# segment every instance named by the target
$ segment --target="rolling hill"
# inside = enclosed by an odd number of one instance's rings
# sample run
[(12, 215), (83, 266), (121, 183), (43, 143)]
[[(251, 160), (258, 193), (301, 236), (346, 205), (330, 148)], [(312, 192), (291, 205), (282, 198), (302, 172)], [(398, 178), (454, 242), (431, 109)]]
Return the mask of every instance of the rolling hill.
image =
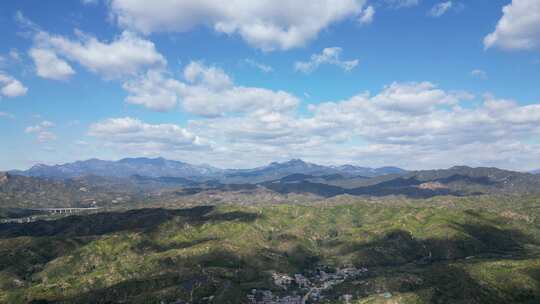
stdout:
[[(468, 303), (472, 304), (537, 303), (540, 299), (540, 232), (538, 227), (539, 209), (534, 199), (439, 198), (427, 200), (397, 200), (381, 201), (359, 200), (341, 204), (334, 200), (307, 205), (240, 206), (200, 207), (179, 210), (143, 209), (121, 212), (110, 212), (22, 224), (0, 224), (0, 303), (197, 303), (248, 304), (250, 295), (271, 297), (273, 302), (286, 297), (305, 296), (311, 288), (316, 288), (322, 299), (310, 298), (311, 303), (342, 304), (344, 295), (350, 295), (350, 303)], [(277, 275), (283, 277), (292, 277), (294, 281), (285, 288), (273, 278)]]
[[(275, 196), (280, 202), (291, 195), (308, 196), (312, 198), (326, 198), (343, 195), (374, 197), (395, 196), (402, 196), (410, 198), (426, 198), (443, 195), (462, 196), (493, 195), (517, 195), (538, 194), (540, 190), (540, 176), (532, 174), (489, 168), (456, 167), (440, 170), (428, 170), (368, 177), (325, 171), (326, 167), (308, 164), (301, 161), (293, 161), (286, 163), (276, 164), (252, 170), (244, 170), (218, 179), (206, 180), (190, 179), (182, 177), (153, 177), (134, 175), (127, 177), (108, 177), (89, 175), (66, 179), (30, 177), (4, 173), (0, 179), (0, 208), (72, 207), (85, 206), (92, 204), (100, 206), (119, 206), (128, 207), (143, 204), (147, 206), (159, 205), (164, 201), (175, 202), (181, 206), (188, 201), (193, 205), (197, 199), (200, 204), (213, 204), (237, 194), (244, 197), (247, 202), (250, 196), (256, 201), (263, 197)], [(299, 171), (310, 173), (290, 173)]]

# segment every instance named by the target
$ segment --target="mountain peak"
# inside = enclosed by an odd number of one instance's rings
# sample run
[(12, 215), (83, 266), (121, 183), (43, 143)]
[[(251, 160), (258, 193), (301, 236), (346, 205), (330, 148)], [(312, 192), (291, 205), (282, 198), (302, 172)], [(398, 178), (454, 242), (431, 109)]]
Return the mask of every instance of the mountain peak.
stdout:
[(301, 159), (292, 159), (288, 161), (283, 164), (291, 164), (298, 165), (309, 164)]
[(40, 163), (40, 164), (33, 165), (30, 169), (30, 170), (35, 169), (39, 169), (48, 167), (47, 165), (43, 164)]

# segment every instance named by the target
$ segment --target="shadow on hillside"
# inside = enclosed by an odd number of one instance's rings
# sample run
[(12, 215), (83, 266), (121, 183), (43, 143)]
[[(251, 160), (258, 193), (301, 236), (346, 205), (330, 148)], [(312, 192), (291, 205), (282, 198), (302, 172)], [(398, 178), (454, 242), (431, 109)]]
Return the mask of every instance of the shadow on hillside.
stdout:
[(337, 186), (321, 183), (317, 183), (305, 181), (290, 183), (277, 182), (273, 183), (267, 183), (261, 184), (266, 188), (281, 194), (300, 193), (308, 193), (324, 197), (332, 197), (345, 194), (356, 196), (369, 196), (380, 197), (394, 195), (401, 195), (410, 198), (428, 198), (443, 195), (451, 195), (456, 196), (473, 195), (469, 193), (464, 193), (446, 188), (434, 189), (421, 188), (417, 186), (423, 183), (413, 178), (406, 179), (404, 178), (396, 178), (396, 179), (369, 186), (365, 186), (353, 188), (344, 188)]
[[(446, 238), (416, 239), (409, 232), (402, 230), (393, 230), (370, 242), (352, 244), (334, 241), (326, 245), (341, 248), (339, 255), (351, 255), (356, 266), (367, 266), (369, 270), (366, 276), (359, 279), (360, 285), (347, 282), (336, 289), (340, 294), (349, 293), (359, 297), (364, 297), (385, 292), (415, 292), (423, 303), (438, 304), (446, 303), (489, 304), (510, 303), (540, 303), (540, 269), (534, 267), (524, 274), (536, 282), (536, 287), (518, 286), (500, 282), (500, 286), (495, 287), (472, 276), (466, 269), (486, 260), (523, 260), (528, 257), (527, 245), (536, 243), (533, 238), (517, 230), (500, 228), (488, 220), (476, 218), (472, 222), (451, 224), (459, 233), (460, 237)], [(214, 303), (239, 303), (238, 299), (244, 299), (251, 288), (259, 288), (266, 277), (265, 271), (272, 270), (287, 272), (293, 269), (308, 269), (321, 261), (321, 256), (305, 247), (305, 240), (287, 236), (286, 241), (291, 243), (287, 250), (272, 249), (263, 251), (256, 249), (249, 253), (240, 254), (223, 248), (195, 256), (162, 255), (157, 269), (152, 269), (147, 279), (133, 279), (105, 288), (64, 299), (61, 303), (156, 303), (158, 299), (172, 302), (179, 299), (192, 303), (204, 303), (201, 298), (215, 295)], [(194, 222), (212, 220), (216, 221), (229, 220), (252, 221), (255, 215), (247, 213), (226, 213), (218, 216), (209, 209), (186, 209), (183, 214)], [(189, 247), (212, 241), (214, 239), (201, 239), (190, 243), (176, 245)], [(506, 272), (498, 280), (507, 280), (512, 273)]]
[(356, 266), (366, 266), (373, 271), (363, 280), (365, 284), (361, 290), (356, 287), (342, 291), (364, 297), (383, 292), (414, 292), (421, 298), (423, 303), (540, 303), (540, 283), (540, 269), (532, 269), (527, 272), (528, 276), (536, 282), (536, 289), (525, 286), (511, 286), (501, 282), (501, 286), (495, 287), (475, 279), (465, 270), (465, 264), (470, 266), (488, 260), (523, 260), (530, 257), (525, 245), (537, 243), (532, 237), (514, 229), (503, 229), (487, 224), (461, 224), (453, 223), (454, 228), (461, 232), (464, 237), (444, 239), (436, 238), (422, 240), (414, 239), (408, 231), (394, 230), (371, 242), (347, 245), (342, 243), (341, 255), (353, 255)]
[[(177, 223), (182, 224), (188, 223), (195, 226), (210, 222), (238, 221), (247, 222), (254, 221), (258, 215), (250, 213), (237, 211), (222, 213), (216, 212), (214, 207), (207, 206), (185, 209), (174, 210), (156, 209), (143, 209), (124, 212), (112, 212), (78, 216), (72, 216), (52, 221), (39, 221), (31, 223), (21, 224), (12, 223), (0, 225), (0, 243), (3, 247), (0, 251), (0, 271), (9, 271), (24, 280), (30, 279), (33, 273), (39, 272), (48, 262), (65, 255), (95, 239), (96, 236), (123, 231), (141, 231), (150, 232), (161, 224), (174, 218), (179, 218)], [(147, 250), (158, 252), (185, 248), (213, 240), (214, 239), (203, 239), (190, 242), (183, 242), (161, 245), (149, 240), (141, 242), (134, 250), (140, 252)], [(18, 241), (13, 238), (22, 237), (36, 237), (30, 242)]]
[(30, 223), (19, 224), (15, 223), (0, 224), (0, 239), (11, 238), (23, 236), (42, 237), (48, 236), (63, 237), (80, 237), (107, 234), (122, 231), (149, 231), (174, 218), (179, 217), (186, 222), (194, 225), (206, 222), (235, 221), (251, 222), (255, 220), (258, 215), (251, 213), (236, 211), (225, 213), (214, 212), (216, 207), (210, 206), (204, 206), (187, 209), (170, 210), (166, 209), (143, 209), (131, 210), (123, 212), (107, 212), (88, 215), (79, 215), (71, 216), (51, 221), (38, 221)]
[[(191, 300), (192, 294), (194, 299), (200, 298), (215, 291), (219, 288), (205, 276), (190, 274), (173, 274), (169, 274), (154, 276), (147, 279), (134, 279), (125, 281), (106, 288), (98, 289), (71, 297), (64, 298), (59, 300), (49, 301), (42, 299), (35, 299), (28, 303), (34, 304), (87, 303), (103, 304), (122, 303), (161, 303), (157, 299), (165, 300), (169, 303), (175, 303), (179, 299)], [(166, 297), (162, 293), (163, 289), (168, 291)], [(187, 302), (177, 302), (180, 303), (189, 303)]]
[[(160, 269), (153, 270), (160, 276), (153, 276), (146, 279), (132, 279), (109, 287), (88, 292), (53, 303), (157, 303), (161, 300), (172, 303), (180, 299), (186, 302), (177, 303), (208, 303), (201, 299), (214, 295), (214, 303), (243, 303), (238, 299), (244, 299), (251, 288), (269, 289), (265, 270), (287, 271), (279, 268), (281, 264), (266, 260), (265, 255), (255, 251), (250, 256), (240, 256), (236, 253), (222, 249), (218, 249), (198, 256), (184, 257), (164, 257), (160, 262)], [(529, 287), (512, 285), (495, 287), (477, 280), (465, 270), (464, 265), (473, 265), (481, 261), (474, 259), (458, 261), (441, 259), (427, 263), (412, 263), (396, 264), (391, 267), (379, 267), (387, 264), (370, 266), (368, 274), (358, 279), (356, 285), (348, 281), (334, 289), (334, 294), (328, 294), (328, 299), (338, 299), (334, 295), (353, 294), (357, 299), (375, 295), (385, 292), (400, 293), (414, 292), (420, 298), (420, 303), (441, 304), (465, 303), (470, 304), (537, 303), (540, 298), (540, 287), (533, 290)], [(291, 263), (299, 262), (297, 266), (315, 265), (319, 258), (304, 248), (299, 247), (292, 250), (295, 254), (274, 251), (273, 255)], [(386, 234), (378, 241), (363, 245), (369, 247), (383, 247), (388, 248), (403, 240), (408, 233), (398, 230)], [(540, 284), (540, 269), (532, 269), (526, 274)], [(403, 254), (411, 256), (414, 245), (409, 243), (410, 251)], [(491, 235), (495, 239), (505, 239), (506, 236)], [(497, 235), (500, 230), (491, 231)]]
[(213, 296), (213, 303), (228, 304), (244, 303), (238, 299), (244, 299), (249, 289), (242, 287), (242, 283), (254, 283), (264, 279), (264, 274), (248, 263), (254, 257), (241, 258), (229, 251), (223, 249), (219, 249), (197, 256), (177, 258), (165, 257), (159, 263), (161, 270), (155, 270), (156, 275), (151, 275), (147, 278), (141, 279), (132, 279), (104, 288), (96, 289), (73, 296), (53, 301), (34, 299), (32, 303), (163, 303), (210, 303), (201, 299)]
[[(373, 184), (355, 183), (346, 187), (327, 183), (320, 180), (333, 181), (341, 180), (346, 183), (352, 179), (341, 175), (327, 176), (315, 176), (300, 174), (293, 174), (279, 179), (255, 184), (223, 184), (218, 182), (205, 185), (208, 187), (190, 187), (174, 193), (179, 196), (193, 195), (207, 191), (253, 191), (261, 186), (269, 190), (282, 194), (312, 194), (327, 198), (345, 194), (356, 196), (369, 196), (380, 197), (393, 195), (397, 196), (401, 195), (410, 198), (428, 198), (441, 195), (464, 196), (472, 196), (485, 194), (481, 191), (478, 191), (477, 186), (488, 192), (496, 186), (497, 182), (493, 181), (488, 177), (474, 177), (457, 174), (446, 177), (427, 180), (421, 180), (416, 177), (404, 177), (396, 176), (389, 180), (378, 181)], [(434, 185), (423, 187), (421, 185), (428, 182), (442, 185)]]
[(454, 238), (433, 238), (420, 240), (413, 237), (409, 232), (402, 230), (391, 231), (369, 243), (343, 244), (333, 244), (341, 247), (340, 254), (346, 255), (351, 254), (359, 261), (364, 261), (362, 266), (396, 266), (410, 263), (425, 264), (438, 261), (463, 259), (480, 255), (485, 257), (498, 256), (506, 258), (519, 257), (526, 254), (524, 244), (535, 244), (534, 238), (520, 231), (512, 229), (503, 229), (487, 224), (463, 224), (453, 223), (452, 225), (455, 230), (459, 231), (462, 237)]

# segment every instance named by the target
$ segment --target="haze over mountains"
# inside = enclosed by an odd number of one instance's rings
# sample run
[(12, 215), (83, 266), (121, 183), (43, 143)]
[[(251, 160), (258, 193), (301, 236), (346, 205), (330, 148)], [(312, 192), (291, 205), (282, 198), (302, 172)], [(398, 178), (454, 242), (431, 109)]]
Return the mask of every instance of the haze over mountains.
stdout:
[(10, 172), (13, 174), (36, 177), (59, 178), (71, 178), (92, 175), (107, 177), (129, 177), (135, 175), (150, 177), (181, 177), (199, 180), (216, 179), (226, 179), (230, 182), (243, 182), (247, 179), (252, 182), (257, 182), (279, 178), (295, 173), (321, 175), (340, 174), (347, 176), (363, 176), (370, 177), (388, 174), (401, 174), (407, 172), (401, 168), (393, 167), (370, 168), (350, 165), (334, 166), (324, 166), (305, 162), (299, 159), (294, 159), (283, 163), (273, 162), (268, 165), (251, 169), (222, 169), (206, 165), (195, 165), (179, 161), (169, 160), (162, 158), (125, 158), (117, 161), (110, 161), (95, 159), (51, 166), (40, 164), (24, 171), (15, 170)]
[(412, 198), (427, 198), (441, 195), (464, 196), (474, 196), (488, 194), (524, 194), (540, 192), (540, 175), (503, 170), (495, 168), (475, 168), (460, 166), (438, 170), (407, 171), (396, 167), (368, 168), (349, 165), (337, 166), (324, 166), (295, 159), (285, 162), (274, 162), (268, 165), (251, 169), (221, 169), (205, 165), (192, 165), (184, 162), (168, 160), (161, 158), (128, 158), (117, 161), (106, 161), (94, 159), (53, 166), (37, 165), (25, 171), (12, 171), (0, 177), (0, 201), (6, 207), (22, 207), (27, 208), (69, 206), (98, 206), (122, 205), (129, 206), (144, 201), (147, 206), (166, 201), (181, 201), (192, 197), (196, 204), (211, 204), (232, 199), (230, 195), (242, 195), (249, 202), (279, 197), (285, 199), (291, 195), (308, 196), (312, 199), (333, 197), (343, 195), (372, 197), (401, 196)]

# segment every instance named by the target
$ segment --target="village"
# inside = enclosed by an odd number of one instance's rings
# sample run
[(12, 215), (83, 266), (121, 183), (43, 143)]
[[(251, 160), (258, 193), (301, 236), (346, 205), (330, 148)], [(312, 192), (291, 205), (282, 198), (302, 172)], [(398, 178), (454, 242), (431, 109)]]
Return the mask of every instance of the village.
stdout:
[[(283, 291), (276, 295), (270, 290), (264, 290), (254, 289), (247, 296), (249, 304), (295, 304), (318, 303), (325, 299), (324, 292), (343, 282), (348, 279), (355, 279), (369, 272), (367, 268), (357, 268), (352, 266), (343, 268), (338, 268), (333, 271), (328, 267), (322, 266), (306, 276), (302, 274), (294, 274), (294, 276), (290, 276), (286, 274), (274, 272), (272, 275), (273, 283)], [(354, 297), (349, 294), (345, 294), (340, 296), (344, 303), (349, 303)]]

